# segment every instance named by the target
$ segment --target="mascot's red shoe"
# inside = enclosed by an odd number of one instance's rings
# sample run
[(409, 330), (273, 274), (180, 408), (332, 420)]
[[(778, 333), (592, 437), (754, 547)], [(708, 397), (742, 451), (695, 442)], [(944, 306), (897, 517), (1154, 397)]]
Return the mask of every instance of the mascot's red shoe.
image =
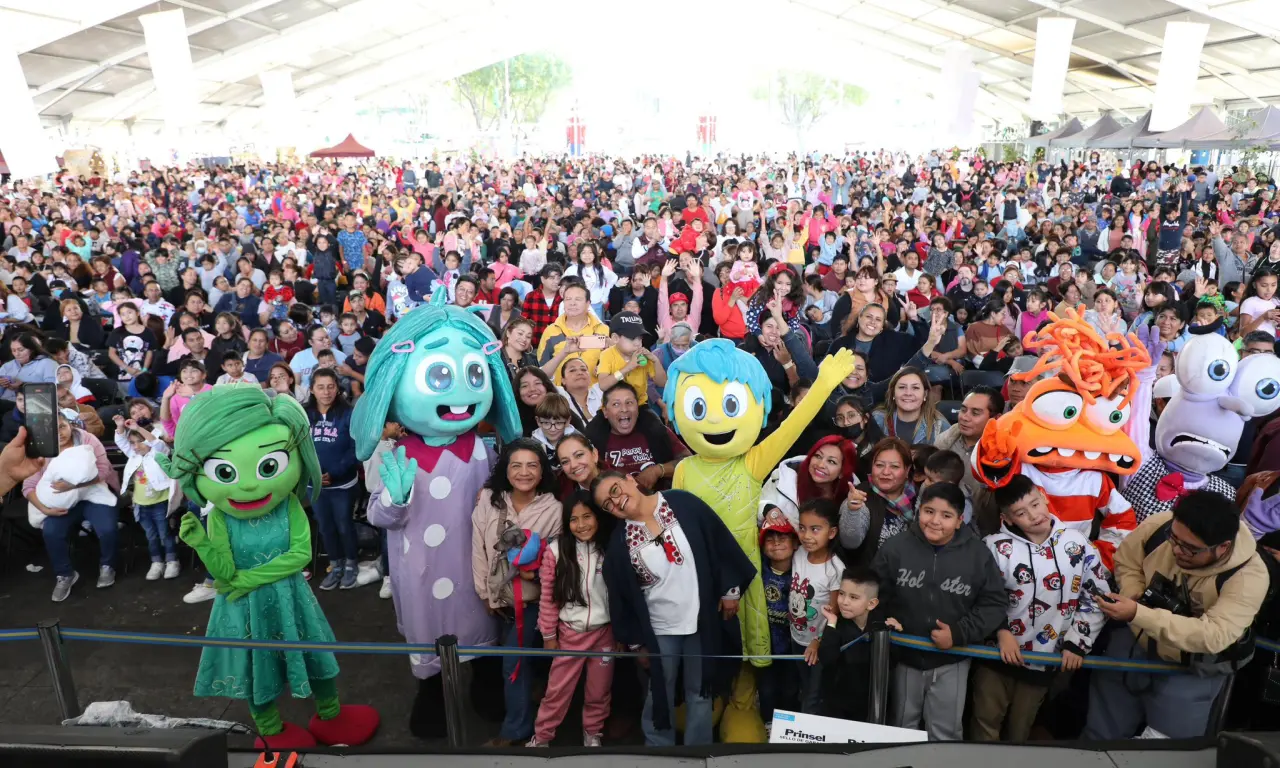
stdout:
[(371, 740), (380, 725), (380, 716), (376, 709), (366, 705), (342, 705), (338, 716), (330, 720), (323, 720), (317, 715), (313, 716), (307, 728), (318, 743), (328, 746), (340, 745), (355, 746), (364, 744)]
[(316, 738), (306, 729), (294, 724), (285, 722), (282, 731), (278, 734), (264, 737), (260, 735), (255, 741), (255, 749), (261, 750), (284, 751), (313, 748), (317, 745)]

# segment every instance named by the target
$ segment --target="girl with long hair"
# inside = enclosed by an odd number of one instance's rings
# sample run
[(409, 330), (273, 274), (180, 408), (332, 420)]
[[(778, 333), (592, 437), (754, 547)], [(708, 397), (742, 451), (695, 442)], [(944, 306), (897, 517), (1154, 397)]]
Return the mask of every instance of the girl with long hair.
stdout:
[(583, 281), (588, 291), (591, 310), (598, 319), (603, 317), (604, 306), (611, 290), (617, 282), (617, 276), (612, 270), (601, 263), (600, 249), (595, 241), (585, 240), (577, 243), (577, 259), (564, 270), (564, 277), (579, 276)]
[(800, 331), (802, 327), (798, 310), (804, 305), (804, 284), (795, 268), (791, 264), (777, 263), (770, 268), (764, 281), (748, 302), (748, 307), (744, 320), (749, 334), (759, 334), (762, 321), (771, 314), (768, 305), (776, 300), (781, 302), (782, 315), (791, 330)]
[[(597, 514), (587, 491), (577, 490), (564, 501), (561, 519), (561, 535), (547, 545), (538, 571), (542, 582), (538, 625), (545, 648), (579, 651), (611, 651), (615, 645), (609, 620), (608, 596), (603, 575), (603, 555), (613, 528), (613, 518)], [(583, 711), (583, 746), (600, 747), (604, 723), (610, 712), (611, 690), (614, 666), (608, 657), (573, 657), (559, 656), (552, 663), (546, 690), (538, 711), (533, 738), (526, 745), (532, 747), (549, 746), (565, 716), (584, 668), (586, 677)]]

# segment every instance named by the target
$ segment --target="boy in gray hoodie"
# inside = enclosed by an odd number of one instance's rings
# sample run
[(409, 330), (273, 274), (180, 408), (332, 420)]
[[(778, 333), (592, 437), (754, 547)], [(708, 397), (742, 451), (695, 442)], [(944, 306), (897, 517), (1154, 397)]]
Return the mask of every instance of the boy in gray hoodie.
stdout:
[[(983, 541), (963, 522), (965, 498), (958, 485), (942, 482), (929, 485), (920, 495), (918, 511), (910, 526), (881, 545), (872, 566), (881, 579), (880, 599), (886, 613), (899, 619), (905, 634), (930, 637), (939, 650), (981, 642), (1004, 624), (1007, 599), (1001, 574)], [(931, 741), (960, 740), (970, 661), (964, 658), (921, 650), (898, 648), (897, 662), (891, 674), (890, 725), (918, 729), (922, 715)]]

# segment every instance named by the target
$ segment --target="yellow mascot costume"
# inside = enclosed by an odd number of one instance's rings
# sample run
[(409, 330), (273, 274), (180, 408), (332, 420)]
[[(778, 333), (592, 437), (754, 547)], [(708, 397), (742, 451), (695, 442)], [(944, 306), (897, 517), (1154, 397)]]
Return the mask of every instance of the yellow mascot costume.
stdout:
[[(824, 360), (810, 392), (769, 437), (755, 445), (770, 411), (772, 387), (762, 365), (751, 355), (722, 339), (713, 339), (696, 344), (670, 366), (663, 397), (676, 430), (695, 454), (677, 464), (672, 487), (694, 493), (716, 511), (759, 571), (761, 565), (756, 517), (762, 484), (809, 423), (817, 416), (830, 393), (854, 370), (853, 354), (845, 349)], [(721, 737), (724, 742), (763, 743), (765, 732), (756, 708), (754, 675), (746, 666), (733, 685), (732, 696), (721, 720)], [(758, 574), (746, 590), (739, 613), (744, 652), (755, 666), (764, 667), (770, 664), (770, 635), (763, 586)]]

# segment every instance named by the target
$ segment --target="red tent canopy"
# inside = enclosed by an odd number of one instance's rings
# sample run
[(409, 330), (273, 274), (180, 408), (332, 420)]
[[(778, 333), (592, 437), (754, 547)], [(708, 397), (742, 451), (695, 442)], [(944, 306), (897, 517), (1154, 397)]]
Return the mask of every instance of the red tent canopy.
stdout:
[(350, 133), (342, 142), (331, 147), (319, 149), (311, 153), (310, 157), (327, 158), (354, 157), (373, 157), (376, 153), (371, 149), (360, 144)]

